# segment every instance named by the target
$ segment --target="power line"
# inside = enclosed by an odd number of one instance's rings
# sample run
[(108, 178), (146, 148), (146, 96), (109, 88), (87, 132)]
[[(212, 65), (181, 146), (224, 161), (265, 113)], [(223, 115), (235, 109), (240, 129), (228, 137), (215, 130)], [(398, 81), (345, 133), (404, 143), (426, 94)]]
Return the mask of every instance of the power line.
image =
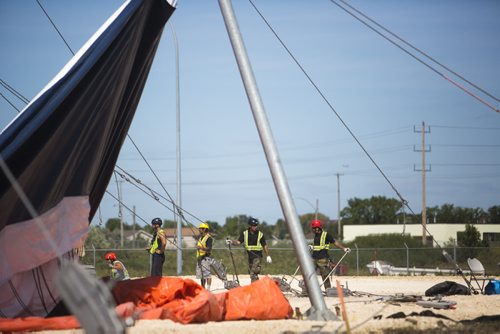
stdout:
[[(375, 161), (342, 118), (309, 75), (303, 67), (278, 35), (276, 31), (272, 28), (270, 24), (253, 2), (252, 0), (249, 0), (250, 3), (264, 22), (274, 35), (281, 45), (300, 69), (310, 83), (340, 121), (359, 146), (391, 187), (405, 206), (413, 213), (412, 209), (396, 188)], [(456, 85), (456, 83), (442, 74), (438, 71), (418, 58), (388, 38), (388, 40), (393, 44), (435, 72), (441, 75), (442, 77)], [(482, 100), (463, 88), (459, 87), (494, 110), (498, 112), (498, 110), (486, 102)], [(360, 19), (360, 21), (382, 36), (387, 39), (385, 36)], [(359, 20), (355, 15), (336, 3), (332, 1), (332, 2), (340, 7)]]
[[(371, 25), (338, 3), (333, 0), (329, 0), (334, 4), (340, 8), (360, 22), (374, 32), (382, 37), (402, 51), (438, 75), (478, 101), (493, 110), (500, 113), (500, 109), (499, 109), (470, 91), (435, 68), (391, 39), (389, 38)], [(497, 100), (496, 96), (491, 98)]]
[(491, 147), (495, 148), (496, 147), (500, 147), (500, 145), (492, 144), (434, 144), (431, 146), (436, 147), (473, 147), (471, 148), (480, 147)]
[(63, 36), (53, 21), (44, 8), (39, 1), (40, 0), (36, 0), (36, 1), (49, 20), (52, 25), (59, 35), (69, 50), (72, 54), (72, 55), (76, 55), (75, 54)]
[[(500, 101), (497, 97), (491, 94), (475, 84), (468, 80), (464, 77), (452, 69), (448, 67), (420, 49), (416, 47), (377, 22), (360, 11), (343, 0), (338, 0), (355, 11), (356, 12), (388, 33), (408, 46), (426, 57), (436, 64), (440, 66), (449, 72), (453, 74), (462, 80), (475, 88), (496, 101)], [(335, 0), (330, 0), (333, 2)]]
[(0, 92), (0, 96), (8, 103), (19, 113), (20, 113), (20, 110), (5, 96)]
[(182, 212), (169, 193), (166, 189), (161, 182), (159, 178), (147, 160), (133, 140), (130, 135), (127, 134), (127, 136), (132, 143), (133, 145), (141, 156), (143, 160), (146, 164), (151, 172), (159, 183), (162, 188), (168, 196), (169, 200), (174, 206), (179, 216), (183, 219), (184, 219)]
[[(200, 222), (204, 221), (202, 220), (183, 208), (177, 206), (175, 202), (170, 198), (166, 198), (154, 190), (149, 187), (139, 179), (133, 176), (122, 168), (118, 166), (115, 166), (122, 171), (120, 172), (116, 170), (114, 171), (119, 175), (126, 181), (133, 185), (145, 193), (152, 198), (158, 201), (162, 198), (177, 208), (177, 210), (181, 210), (182, 212), (187, 214)], [(194, 224), (190, 223), (187, 219), (183, 218), (187, 223), (194, 226)], [(170, 211), (174, 213), (172, 209), (167, 207)], [(140, 187), (145, 187), (147, 191), (146, 191)]]
[[(344, 157), (349, 157), (358, 156), (360, 152), (351, 152), (342, 154), (337, 154), (334, 156), (329, 156), (313, 157), (310, 155), (304, 159), (303, 157), (295, 159), (289, 158), (284, 157), (283, 159), (290, 163), (305, 162), (309, 162), (313, 159), (326, 160), (334, 158)], [(413, 145), (408, 144), (406, 145), (402, 145), (371, 150), (375, 154), (391, 153), (406, 150)], [(222, 156), (218, 155), (191, 157), (184, 158), (184, 160), (197, 160), (204, 159), (209, 160), (222, 158), (241, 157), (250, 155), (246, 153), (240, 153), (242, 154), (226, 155)], [(243, 167), (241, 166), (225, 167), (228, 168), (238, 169), (246, 167), (254, 167), (266, 165), (264, 160), (261, 164), (245, 164)], [(131, 161), (142, 160), (138, 157), (134, 158), (130, 157), (128, 158), (122, 158), (119, 160), (126, 161)], [(148, 160), (162, 161), (163, 160), (171, 160), (174, 158), (149, 158)], [(190, 168), (193, 169), (210, 169), (210, 167), (201, 167), (199, 168)], [(220, 167), (212, 167), (212, 169), (218, 168)]]
[[(282, 148), (280, 151), (284, 152), (302, 150), (308, 150), (325, 146), (329, 146), (350, 143), (352, 143), (352, 138), (345, 138), (339, 140), (313, 143), (306, 145)], [(183, 160), (189, 160), (208, 159), (240, 157), (255, 156), (261, 156), (263, 151), (250, 151), (248, 152), (243, 152), (224, 154), (211, 155), (189, 156), (184, 155)], [(394, 135), (406, 132), (410, 128), (409, 126), (399, 127), (399, 128), (383, 130), (359, 136), (360, 139), (371, 139), (381, 137)], [(174, 160), (176, 158), (169, 158), (149, 157), (148, 161)], [(119, 159), (123, 161), (130, 160), (143, 160), (139, 157), (124, 157)]]
[(456, 126), (438, 125), (428, 125), (431, 127), (444, 128), (455, 129), (459, 129), (478, 130), (500, 130), (500, 127), (476, 127), (460, 126)]
[(5, 88), (12, 94), (26, 104), (30, 103), (29, 102), (29, 100), (21, 94), (15, 89), (7, 83), (4, 80), (0, 79), (0, 84)]
[[(359, 155), (359, 153), (351, 152), (352, 153), (338, 154), (332, 156), (324, 155), (317, 157), (313, 157), (311, 156), (294, 158), (292, 157), (288, 158), (284, 157), (282, 160), (286, 161), (287, 165), (294, 165), (308, 163), (312, 160), (316, 162), (321, 161), (328, 161), (334, 159), (351, 157), (355, 157)], [(232, 170), (237, 170), (252, 169), (265, 166), (265, 163), (259, 164), (254, 164), (234, 165), (230, 166), (226, 165), (221, 166), (217, 166), (185, 167), (184, 170), (187, 171)], [(432, 147), (445, 147), (468, 148), (478, 148), (482, 147), (487, 148), (498, 148), (500, 145), (492, 144), (433, 144)], [(372, 150), (372, 154), (377, 155), (399, 152), (405, 151), (413, 145), (401, 145), (399, 146), (383, 148)], [(129, 172), (140, 172), (149, 171), (149, 169), (129, 169)], [(156, 169), (155, 172), (172, 172), (176, 169)], [(475, 163), (474, 166), (488, 166), (491, 164), (485, 163)], [(154, 158), (148, 160), (170, 160), (167, 158)], [(141, 160), (138, 158), (129, 158), (127, 159), (120, 159), (123, 160)], [(449, 166), (459, 166), (459, 164), (452, 164)], [(206, 157), (206, 159), (210, 159), (213, 157)]]
[(473, 179), (487, 179), (489, 180), (493, 178), (497, 178), (500, 177), (500, 174), (488, 174), (480, 173), (482, 174), (477, 174), (466, 176), (462, 175), (456, 176), (437, 176), (435, 175), (428, 178), (431, 179), (445, 179), (458, 180), (462, 179), (466, 180)]
[(436, 166), (463, 166), (472, 167), (487, 166), (492, 167), (496, 166), (500, 166), (500, 163), (434, 163), (431, 165)]
[[(131, 213), (136, 216), (141, 220), (147, 225), (149, 225), (149, 223), (143, 218), (139, 215), (132, 209), (130, 208), (125, 204), (118, 198), (112, 194), (112, 193), (107, 190), (106, 189), (106, 193), (117, 201), (121, 205), (125, 208)], [(175, 241), (169, 240), (170, 244), (171, 243), (177, 248), (179, 247)]]

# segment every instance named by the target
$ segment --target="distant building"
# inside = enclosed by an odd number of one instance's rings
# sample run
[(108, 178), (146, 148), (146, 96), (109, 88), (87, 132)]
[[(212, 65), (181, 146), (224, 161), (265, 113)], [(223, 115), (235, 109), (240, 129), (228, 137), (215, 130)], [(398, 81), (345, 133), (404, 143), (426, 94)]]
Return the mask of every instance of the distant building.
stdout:
[[(359, 236), (363, 236), (381, 234), (404, 233), (413, 237), (422, 237), (423, 228), (421, 224), (384, 224), (362, 225), (355, 224), (357, 225), (343, 225), (343, 231), (344, 241), (350, 242)], [(427, 237), (431, 234), (437, 242), (441, 245), (451, 239), (457, 240), (457, 233), (465, 231), (465, 224), (435, 224), (431, 223), (426, 225), (428, 232)], [(480, 233), (482, 239), (491, 242), (500, 242), (500, 224), (472, 224)]]
[[(196, 247), (197, 239), (199, 233), (197, 229), (188, 227), (183, 227), (181, 231), (182, 235), (182, 246), (188, 248), (192, 248)], [(177, 228), (167, 228), (163, 230), (166, 232), (167, 244), (167, 249), (177, 249)]]
[(133, 230), (124, 231), (124, 236), (125, 240), (129, 241), (140, 240), (151, 241), (152, 237), (152, 234), (149, 233), (141, 229), (142, 230), (131, 231)]

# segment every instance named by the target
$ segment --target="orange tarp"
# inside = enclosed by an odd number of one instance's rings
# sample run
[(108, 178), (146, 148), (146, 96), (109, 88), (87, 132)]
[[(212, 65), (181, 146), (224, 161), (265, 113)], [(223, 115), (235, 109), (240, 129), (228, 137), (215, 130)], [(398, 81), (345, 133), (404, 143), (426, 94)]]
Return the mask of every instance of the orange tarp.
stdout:
[(226, 309), (224, 320), (233, 320), (246, 319), (263, 320), (282, 319), (289, 318), (293, 315), (293, 311), (288, 301), (282, 293), (277, 283), (266, 277), (247, 286), (243, 286), (230, 290), (226, 292), (227, 298), (225, 303)]
[(54, 330), (73, 329), (81, 327), (76, 317), (72, 316), (62, 316), (60, 317), (49, 318), (35, 317), (29, 317), (10, 319), (4, 319), (0, 318), (0, 332), (16, 332), (50, 330)]
[(223, 319), (224, 306), (220, 304), (214, 294), (210, 293), (193, 280), (174, 277), (149, 277), (147, 278), (118, 282), (112, 292), (117, 304), (128, 302), (132, 302), (140, 312), (139, 319), (170, 319), (177, 322), (186, 323), (199, 323), (211, 321), (219, 321)]
[[(118, 305), (116, 309), (117, 314), (123, 318), (134, 315), (139, 319), (168, 319), (185, 324), (190, 323), (202, 323), (210, 321), (249, 319), (258, 320), (285, 319), (291, 317), (293, 312), (291, 306), (281, 292), (277, 283), (267, 277), (255, 282), (248, 286), (242, 286), (220, 294), (213, 294), (203, 288), (193, 280), (174, 277), (150, 277), (141, 279), (118, 282), (113, 289), (112, 293)], [(65, 316), (50, 318), (31, 317), (12, 319), (0, 319), (0, 332), (67, 329), (80, 328), (79, 323), (75, 316)]]

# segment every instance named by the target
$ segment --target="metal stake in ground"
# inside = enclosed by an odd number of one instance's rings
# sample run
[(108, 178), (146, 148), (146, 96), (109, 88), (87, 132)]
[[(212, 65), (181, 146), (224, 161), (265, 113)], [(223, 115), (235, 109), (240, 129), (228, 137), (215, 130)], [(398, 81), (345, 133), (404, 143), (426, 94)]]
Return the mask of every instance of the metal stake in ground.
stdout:
[(342, 261), (344, 258), (348, 253), (346, 252), (337, 263), (334, 267), (325, 278), (321, 284), (320, 283), (320, 287), (323, 286), (326, 281), (326, 280), (330, 279), (330, 277), (334, 272), (338, 266)]
[(236, 278), (236, 282), (240, 285), (239, 281), (236, 267), (232, 251), (231, 246), (231, 244), (227, 244), (229, 251), (229, 252), (233, 267)]
[(292, 276), (292, 279), (290, 280), (290, 284), (292, 283), (295, 278), (295, 277), (297, 273), (300, 268), (300, 265), (299, 265)]

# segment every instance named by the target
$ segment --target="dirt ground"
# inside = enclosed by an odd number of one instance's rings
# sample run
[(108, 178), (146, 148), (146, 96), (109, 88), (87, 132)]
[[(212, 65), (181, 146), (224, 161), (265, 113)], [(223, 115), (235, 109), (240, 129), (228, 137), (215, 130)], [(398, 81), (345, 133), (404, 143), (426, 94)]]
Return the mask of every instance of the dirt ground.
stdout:
[[(414, 296), (427, 300), (432, 299), (424, 295), (426, 290), (436, 284), (446, 281), (454, 281), (461, 284), (465, 284), (461, 277), (453, 276), (432, 276), (388, 277), (384, 276), (362, 277), (342, 276), (336, 278), (346, 291), (354, 295), (344, 297), (350, 331), (354, 333), (412, 333), (416, 332), (439, 333), (445, 330), (449, 333), (500, 333), (500, 295), (486, 296), (488, 295), (454, 296), (443, 297), (443, 300), (456, 302), (455, 309), (439, 309), (425, 308), (416, 304)], [(133, 327), (128, 328), (127, 333), (141, 334), (146, 333), (174, 333), (193, 334), (236, 333), (240, 334), (261, 333), (321, 333), (346, 332), (346, 326), (340, 315), (335, 321), (311, 321), (299, 316), (298, 319), (263, 321), (240, 321), (212, 322), (204, 324), (183, 325), (167, 320), (147, 320), (137, 321)], [(287, 291), (286, 296), (294, 310), (298, 309), (302, 315), (311, 307), (309, 297), (301, 297)], [(340, 306), (339, 297), (325, 297), (326, 305), (333, 314), (337, 314), (336, 307)], [(214, 277), (212, 293), (224, 292), (222, 282)], [(245, 285), (250, 283), (249, 276), (239, 276), (240, 284)], [(295, 280), (285, 276), (293, 289), (300, 290)], [(84, 333), (80, 329), (71, 331), (59, 331), (56, 333)], [(406, 317), (397, 319), (387, 318), (397, 313)], [(497, 320), (492, 322), (485, 316), (497, 316)], [(472, 322), (466, 322), (479, 317), (485, 318)], [(407, 297), (414, 301), (405, 301), (403, 297)], [(443, 316), (447, 318), (439, 318), (435, 316)]]

